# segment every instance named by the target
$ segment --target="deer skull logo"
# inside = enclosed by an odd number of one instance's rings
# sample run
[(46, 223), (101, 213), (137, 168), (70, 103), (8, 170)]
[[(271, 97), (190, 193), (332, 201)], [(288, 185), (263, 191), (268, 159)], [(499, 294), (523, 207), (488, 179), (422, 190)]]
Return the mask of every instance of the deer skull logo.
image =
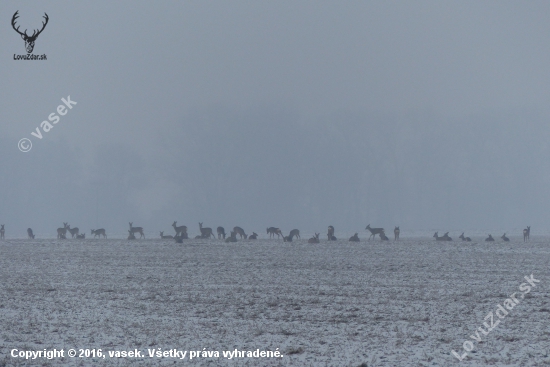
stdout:
[(38, 30), (34, 30), (33, 34), (30, 37), (27, 33), (27, 30), (24, 32), (19, 31), (19, 25), (16, 29), (16, 19), (19, 18), (18, 11), (16, 11), (12, 18), (12, 26), (15, 31), (20, 34), (25, 43), (26, 50), (28, 54), (32, 53), (36, 40), (39, 34), (43, 31), (47, 24), (49, 19), (47, 13), (44, 14), (45, 22), (42, 23), (42, 29)]

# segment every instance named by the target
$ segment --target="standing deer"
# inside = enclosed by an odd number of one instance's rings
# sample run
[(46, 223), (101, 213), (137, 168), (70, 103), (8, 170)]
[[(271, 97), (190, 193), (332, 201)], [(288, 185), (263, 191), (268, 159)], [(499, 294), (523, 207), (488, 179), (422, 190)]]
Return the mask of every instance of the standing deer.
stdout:
[(77, 237), (79, 233), (79, 229), (80, 228), (76, 227), (72, 229), (70, 228), (70, 224), (69, 226), (68, 224), (67, 229), (71, 234), (72, 238), (74, 238), (76, 234)]
[(399, 226), (396, 226), (394, 229), (394, 239), (395, 241), (399, 240), (400, 231)]
[(224, 227), (220, 226), (219, 227), (218, 225), (217, 230), (218, 239), (222, 239), (222, 236), (224, 240), (226, 237), (226, 235)]
[(94, 239), (97, 235), (100, 239), (102, 234), (103, 238), (107, 238), (105, 229), (101, 228), (103, 229), (98, 229), (96, 230), (92, 229), (90, 234), (94, 236)]
[(187, 227), (185, 225), (181, 226), (178, 226), (176, 225), (177, 223), (175, 220), (172, 225), (174, 228), (176, 232), (176, 234), (175, 236), (177, 237), (183, 233), (187, 233)]
[(5, 231), (3, 223), (0, 228), (0, 239), (2, 239), (3, 240), (5, 236)]
[(384, 232), (384, 228), (371, 228), (369, 223), (369, 225), (367, 225), (365, 229), (369, 230), (371, 234), (369, 237), (369, 241), (372, 237), (374, 239), (376, 234), (380, 234), (380, 233)]
[(293, 229), (292, 231), (291, 229), (289, 236), (298, 237), (296, 238), (301, 239), (299, 230), (297, 229)]
[(501, 239), (505, 241), (505, 242), (509, 242), (510, 241), (508, 237), (506, 237), (506, 233), (504, 233), (502, 237), (501, 235)]
[(493, 242), (494, 240), (494, 239), (490, 233), (486, 239), (484, 240), (488, 242)]
[(229, 237), (225, 239), (225, 242), (228, 243), (233, 242), (237, 242), (236, 234), (238, 234), (235, 231), (231, 231), (231, 233)]
[(18, 11), (13, 15), (11, 23), (13, 28), (16, 32), (20, 34), (25, 43), (25, 47), (28, 54), (31, 54), (34, 48), (35, 42), (40, 33), (41, 33), (47, 25), (49, 18), (46, 12), (44, 17), (45, 21), (46, 22), (42, 22), (42, 27), (39, 31), (35, 29), (30, 37), (26, 32), (26, 29), (24, 33), (19, 31), (19, 25), (16, 29), (16, 21), (18, 17), (19, 19)]
[(202, 222), (199, 222), (199, 225), (202, 239), (203, 238), (210, 238), (211, 236), (215, 238), (217, 237), (215, 236), (214, 235), (212, 229), (207, 227), (205, 228), (202, 227)]
[(248, 236), (247, 236), (244, 231), (241, 227), (235, 226), (233, 230), (236, 234), (239, 234), (241, 239), (244, 237), (244, 239), (247, 239)]
[(257, 238), (258, 234), (254, 232), (253, 233), (253, 234), (248, 237), (248, 239), (253, 240), (257, 240)]
[[(142, 227), (133, 227), (133, 222), (129, 222), (129, 224), (131, 235), (135, 237), (134, 234), (135, 232), (140, 233), (140, 238), (145, 238), (144, 232)], [(133, 239), (135, 239), (134, 237)]]
[(27, 229), (28, 238), (30, 239), (34, 239), (35, 237), (35, 236), (32, 229), (30, 228)]
[(354, 236), (350, 237), (349, 240), (351, 242), (360, 242), (360, 240), (358, 236), (358, 233), (355, 233)]
[(58, 236), (57, 237), (58, 239), (62, 239), (66, 238), (66, 234), (68, 227), (68, 223), (63, 222), (64, 226), (63, 228), (58, 228), (57, 231)]
[(335, 236), (334, 237), (335, 230), (333, 226), (331, 224), (329, 227), (328, 225), (328, 229), (327, 236), (329, 241), (335, 241), (337, 240)]
[(160, 231), (160, 235), (161, 239), (173, 239), (174, 237), (170, 235), (163, 235), (164, 232), (162, 231)]
[(283, 236), (281, 230), (278, 228), (274, 227), (271, 227), (267, 228), (267, 234), (269, 234), (271, 239), (275, 235), (277, 235), (278, 238), (280, 238), (280, 236)]
[(315, 233), (315, 234), (312, 238), (308, 239), (308, 243), (320, 243), (319, 237), (319, 233)]
[(469, 237), (464, 237), (464, 232), (462, 232), (462, 234), (458, 237), (463, 241), (465, 241), (470, 242), (471, 240), (471, 238)]
[(527, 228), (523, 230), (524, 242), (527, 240), (529, 240), (530, 232), (530, 226), (527, 226)]

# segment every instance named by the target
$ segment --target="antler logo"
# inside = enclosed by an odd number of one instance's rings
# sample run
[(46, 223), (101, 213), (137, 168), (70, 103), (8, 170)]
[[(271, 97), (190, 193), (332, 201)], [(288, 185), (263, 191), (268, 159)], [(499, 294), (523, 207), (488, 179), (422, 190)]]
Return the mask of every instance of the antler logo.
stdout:
[(22, 38), (25, 42), (25, 46), (28, 54), (31, 54), (34, 48), (35, 42), (39, 34), (43, 31), (47, 24), (49, 19), (49, 18), (46, 12), (44, 17), (46, 21), (43, 24), (42, 29), (38, 30), (34, 30), (33, 34), (31, 36), (27, 35), (27, 30), (23, 33), (19, 31), (19, 25), (16, 29), (16, 19), (19, 18), (18, 11), (12, 16), (12, 26), (15, 31), (20, 34)]

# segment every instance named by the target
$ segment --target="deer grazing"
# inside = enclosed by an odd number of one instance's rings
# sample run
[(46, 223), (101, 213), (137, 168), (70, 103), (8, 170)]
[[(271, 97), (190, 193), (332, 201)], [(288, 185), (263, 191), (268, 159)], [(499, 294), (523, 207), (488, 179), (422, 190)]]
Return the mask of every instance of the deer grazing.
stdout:
[(279, 239), (281, 235), (284, 239), (284, 236), (282, 235), (282, 231), (278, 228), (274, 227), (270, 227), (268, 228), (267, 229), (267, 234), (271, 235), (270, 236), (269, 238), (273, 238), (276, 234)]
[(30, 239), (34, 239), (35, 237), (35, 236), (32, 229), (30, 228), (27, 229), (28, 238)]
[(94, 236), (94, 239), (97, 235), (100, 239), (102, 234), (103, 238), (107, 238), (105, 229), (101, 228), (103, 229), (98, 229), (96, 230), (92, 229), (90, 234)]
[[(145, 238), (144, 232), (142, 227), (133, 227), (133, 222), (129, 222), (130, 231), (133, 237), (135, 232), (140, 233), (140, 238)], [(134, 237), (133, 239), (135, 239)]]
[(327, 237), (329, 241), (335, 241), (338, 239), (334, 236), (335, 230), (334, 228), (331, 224), (328, 228)]
[(249, 236), (248, 235), (248, 239), (253, 240), (257, 240), (257, 238), (258, 234), (254, 232), (253, 233), (253, 234)]
[(231, 232), (230, 236), (225, 239), (225, 242), (228, 243), (237, 242), (236, 234), (238, 234), (234, 231), (231, 231)]
[(360, 240), (358, 236), (358, 233), (355, 233), (351, 238), (350, 236), (349, 241), (352, 242), (360, 242)]
[(236, 234), (239, 234), (241, 239), (244, 237), (244, 239), (248, 239), (246, 238), (248, 237), (244, 231), (241, 227), (236, 226), (233, 230)]
[(506, 233), (504, 233), (501, 237), (501, 238), (503, 241), (508, 242), (510, 241), (508, 237), (506, 237)]
[(27, 35), (26, 31), (23, 33), (19, 31), (19, 25), (16, 29), (16, 21), (19, 16), (17, 10), (12, 18), (11, 24), (13, 28), (16, 32), (20, 34), (25, 43), (25, 47), (28, 54), (32, 53), (34, 48), (35, 42), (40, 33), (41, 33), (47, 25), (49, 18), (46, 12), (44, 17), (45, 21), (46, 22), (42, 22), (42, 29), (38, 30), (34, 30), (31, 36)]
[(487, 238), (484, 240), (487, 242), (493, 242), (494, 240), (494, 239), (490, 233)]
[(199, 226), (202, 238), (208, 238), (212, 237), (216, 238), (216, 236), (214, 236), (212, 229), (207, 227), (205, 228), (202, 227), (202, 222), (199, 222)]
[(68, 223), (63, 222), (64, 226), (63, 228), (58, 228), (57, 231), (57, 238), (60, 239), (64, 239), (66, 238), (66, 234), (68, 227)]
[(76, 235), (76, 238), (79, 239), (85, 239), (85, 233), (80, 234)]
[(128, 238), (126, 239), (131, 240), (136, 240), (136, 238), (134, 234), (135, 233), (130, 230), (128, 230), (129, 234)]
[(187, 233), (187, 227), (185, 225), (181, 226), (177, 226), (177, 222), (175, 220), (172, 225), (174, 228), (176, 232), (176, 234), (175, 236), (177, 237), (183, 233)]
[(164, 232), (162, 231), (160, 231), (160, 235), (161, 239), (173, 239), (174, 237), (170, 235), (163, 235)]
[(72, 238), (74, 238), (79, 235), (79, 228), (77, 227), (71, 229), (70, 226), (71, 225), (67, 225), (67, 229), (71, 234)]
[(436, 240), (437, 241), (452, 241), (452, 238), (448, 236), (448, 232), (444, 234), (444, 235), (440, 237), (438, 236), (438, 232), (435, 232), (434, 236), (433, 236)]
[(2, 239), (2, 241), (5, 237), (5, 229), (3, 223), (0, 228), (0, 239)]
[(315, 233), (315, 234), (312, 238), (308, 239), (308, 243), (313, 243), (317, 244), (320, 243), (319, 237), (319, 233)]
[(523, 230), (524, 242), (527, 240), (529, 240), (530, 232), (530, 226), (527, 226), (527, 228)]
[(394, 229), (394, 240), (397, 241), (399, 240), (400, 230), (399, 226), (396, 226)]
[(224, 227), (218, 225), (217, 230), (218, 239), (225, 239), (226, 237), (226, 235)]
[(365, 229), (369, 230), (371, 234), (369, 237), (369, 241), (372, 237), (374, 239), (376, 235), (381, 233), (384, 232), (384, 228), (371, 228), (369, 223), (369, 225), (367, 225)]
[(464, 232), (462, 232), (462, 234), (458, 237), (463, 241), (465, 241), (470, 242), (471, 240), (471, 238), (470, 237), (466, 237), (464, 236)]

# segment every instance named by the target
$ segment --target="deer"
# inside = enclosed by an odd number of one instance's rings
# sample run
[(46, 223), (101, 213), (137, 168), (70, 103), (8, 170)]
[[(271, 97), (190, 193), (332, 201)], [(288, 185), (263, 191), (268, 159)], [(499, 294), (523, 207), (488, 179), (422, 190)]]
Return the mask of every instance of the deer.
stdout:
[(277, 235), (278, 238), (280, 238), (280, 236), (283, 236), (281, 230), (278, 228), (274, 227), (271, 227), (267, 228), (267, 234), (269, 234), (271, 239), (275, 235)]
[(399, 240), (400, 230), (399, 226), (396, 226), (394, 229), (394, 241), (398, 241)]
[(58, 236), (57, 237), (58, 239), (62, 239), (66, 238), (66, 234), (68, 227), (68, 223), (63, 222), (64, 226), (63, 228), (58, 228), (57, 231)]
[(319, 233), (315, 233), (315, 234), (312, 238), (308, 239), (308, 243), (316, 243), (316, 244), (320, 243), (319, 237)]
[(19, 19), (18, 11), (16, 11), (12, 18), (11, 23), (14, 30), (19, 34), (20, 34), (25, 43), (25, 47), (28, 54), (32, 53), (34, 48), (35, 42), (40, 33), (41, 33), (47, 25), (49, 18), (46, 12), (43, 17), (45, 20), (45, 22), (42, 22), (42, 29), (38, 30), (34, 30), (33, 35), (29, 36), (26, 31), (23, 33), (19, 31), (19, 25), (16, 29), (16, 21), (18, 17)]
[(486, 242), (490, 242), (494, 241), (494, 239), (490, 233), (487, 238), (485, 240)]
[(248, 239), (253, 240), (257, 240), (257, 238), (258, 234), (254, 232), (253, 233), (253, 234), (248, 237)]
[(129, 234), (128, 238), (126, 239), (131, 240), (136, 240), (136, 238), (134, 234), (135, 233), (131, 231), (133, 230), (128, 230)]
[(175, 238), (171, 235), (163, 235), (164, 232), (162, 231), (160, 231), (160, 235), (161, 239), (172, 239)]
[(438, 232), (435, 232), (434, 236), (433, 236), (436, 240), (437, 241), (452, 241), (452, 238), (448, 236), (448, 232), (444, 235), (440, 237), (438, 236)]
[(389, 241), (389, 238), (386, 236), (384, 231), (383, 231), (379, 233), (379, 236), (382, 241)]
[(4, 225), (2, 224), (0, 228), (0, 239), (4, 240), (2, 239), (4, 239), (5, 233)]
[(291, 229), (289, 236), (291, 236), (295, 237), (299, 239), (301, 239), (299, 230), (297, 229), (293, 229), (292, 231)]
[(105, 229), (101, 228), (101, 229), (94, 230), (93, 228), (91, 231), (91, 235), (95, 236), (94, 237), (94, 239), (97, 235), (100, 239), (102, 234), (103, 238), (107, 238)]
[(183, 232), (179, 235), (176, 235), (174, 238), (177, 244), (178, 243), (183, 243), (183, 239), (188, 239), (188, 237), (187, 232)]
[(508, 237), (506, 237), (506, 233), (504, 233), (501, 237), (501, 238), (503, 241), (508, 242), (510, 241)]
[(355, 233), (354, 236), (350, 237), (349, 240), (351, 242), (360, 242), (360, 240), (358, 236), (358, 233)]
[(35, 236), (32, 229), (30, 228), (27, 229), (28, 238), (30, 239), (34, 239), (35, 237)]
[(462, 232), (462, 234), (458, 237), (463, 241), (465, 241), (470, 242), (471, 240), (471, 238), (470, 237), (466, 237), (464, 236), (464, 232)]
[(78, 239), (85, 239), (85, 233), (81, 233), (83, 234), (77, 234), (76, 237)]
[(237, 242), (237, 238), (236, 237), (237, 233), (235, 231), (231, 231), (231, 233), (229, 237), (225, 239), (225, 242), (228, 243)]
[(527, 240), (529, 240), (530, 232), (530, 226), (527, 226), (527, 228), (523, 230), (524, 242)]
[(68, 224), (67, 229), (71, 234), (72, 238), (74, 238), (74, 237), (79, 235), (79, 229), (80, 228), (76, 227), (72, 229), (70, 228), (70, 224), (69, 226)]
[(244, 231), (241, 227), (236, 226), (233, 230), (236, 234), (239, 234), (241, 239), (244, 237), (244, 239), (248, 239), (246, 238), (248, 237)]
[(369, 239), (370, 241), (371, 237), (374, 239), (376, 234), (381, 234), (379, 233), (384, 232), (384, 228), (371, 228), (369, 223), (369, 225), (367, 225), (365, 229), (369, 230), (371, 233), (370, 237), (369, 235)]
[(175, 220), (172, 225), (174, 228), (176, 232), (176, 234), (175, 236), (177, 237), (183, 233), (187, 233), (187, 227), (185, 225), (181, 226), (177, 226), (177, 222)]
[(283, 236), (284, 243), (285, 242), (292, 242), (293, 235), (291, 234), (288, 235), (290, 236)]
[(218, 225), (217, 230), (218, 239), (222, 239), (222, 236), (224, 240), (226, 237), (226, 235), (224, 227), (220, 226), (219, 227)]
[(212, 229), (207, 227), (205, 228), (202, 227), (203, 222), (199, 222), (199, 224), (201, 235), (204, 238), (208, 238), (208, 240), (211, 236), (215, 238), (216, 238), (213, 233)]
[(331, 224), (329, 227), (328, 225), (328, 229), (327, 236), (329, 241), (335, 241), (337, 240), (335, 236), (334, 235), (335, 230), (333, 226)]
[(133, 227), (133, 222), (129, 222), (130, 231), (131, 231), (133, 237), (134, 233), (140, 233), (140, 238), (145, 238), (144, 232), (142, 227)]

